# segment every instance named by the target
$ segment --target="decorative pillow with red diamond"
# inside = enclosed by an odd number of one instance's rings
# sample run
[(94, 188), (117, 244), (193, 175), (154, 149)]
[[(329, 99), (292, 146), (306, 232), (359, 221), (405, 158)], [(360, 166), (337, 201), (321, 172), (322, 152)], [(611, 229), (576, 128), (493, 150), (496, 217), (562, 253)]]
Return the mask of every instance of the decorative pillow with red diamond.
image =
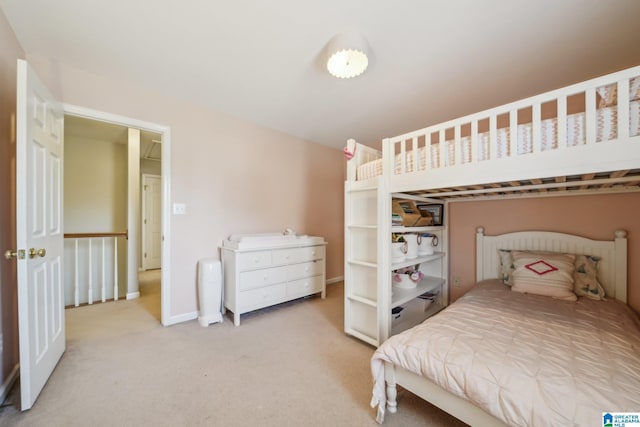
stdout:
[(547, 296), (560, 299), (575, 301), (577, 298), (574, 292), (573, 280), (575, 255), (558, 253), (540, 252), (512, 251), (513, 264), (514, 268), (512, 291)]
[(557, 268), (542, 259), (532, 263), (525, 265), (525, 269), (526, 268), (535, 273), (539, 275), (543, 275), (558, 270)]

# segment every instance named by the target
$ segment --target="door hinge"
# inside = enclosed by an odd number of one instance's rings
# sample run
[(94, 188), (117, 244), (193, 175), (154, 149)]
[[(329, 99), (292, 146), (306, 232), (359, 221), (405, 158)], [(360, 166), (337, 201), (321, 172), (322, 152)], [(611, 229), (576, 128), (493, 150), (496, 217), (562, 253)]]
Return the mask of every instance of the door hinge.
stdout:
[(144, 219), (144, 224), (147, 224), (147, 219)]
[(144, 258), (147, 258), (147, 254), (146, 251), (144, 254)]

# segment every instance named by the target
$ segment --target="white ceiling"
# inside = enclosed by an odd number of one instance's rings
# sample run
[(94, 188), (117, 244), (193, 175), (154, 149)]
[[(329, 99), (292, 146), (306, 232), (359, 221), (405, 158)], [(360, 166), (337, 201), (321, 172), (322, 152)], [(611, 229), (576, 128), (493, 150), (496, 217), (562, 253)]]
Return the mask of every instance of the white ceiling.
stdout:
[[(225, 1), (207, 0), (0, 0), (0, 4), (26, 53), (44, 56), (93, 73), (127, 79), (172, 96), (228, 113), (312, 141), (341, 148), (349, 137), (372, 144), (382, 139), (634, 65), (640, 65), (640, 0), (412, 0), (380, 1), (370, 0), (274, 1), (244, 0)], [(369, 69), (362, 76), (351, 80), (336, 80), (325, 71), (325, 46), (334, 34), (348, 30), (357, 30), (368, 40), (371, 52)]]

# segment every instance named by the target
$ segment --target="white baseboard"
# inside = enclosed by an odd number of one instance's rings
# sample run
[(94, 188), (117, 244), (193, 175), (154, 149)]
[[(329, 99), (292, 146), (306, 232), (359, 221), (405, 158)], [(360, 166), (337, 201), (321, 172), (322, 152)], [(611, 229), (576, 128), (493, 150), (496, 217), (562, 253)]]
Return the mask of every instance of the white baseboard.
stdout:
[(335, 283), (340, 282), (344, 280), (344, 276), (336, 276), (338, 277), (331, 278), (326, 280), (326, 284), (329, 285)]
[(195, 312), (186, 313), (179, 315), (171, 316), (164, 324), (163, 322), (163, 326), (169, 326), (191, 320), (197, 319), (199, 314), (198, 311), (193, 311)]
[(19, 371), (19, 364), (16, 364), (11, 372), (0, 387), (0, 403), (3, 403), (7, 397), (8, 394), (18, 377)]
[[(195, 312), (186, 313), (179, 315), (171, 316), (167, 321), (163, 323), (163, 326), (169, 326), (191, 320), (198, 319), (199, 313), (198, 311), (193, 311)], [(345, 277), (341, 276), (336, 277), (325, 280), (327, 285), (343, 281)], [(129, 299), (129, 293), (126, 298)]]
[(128, 300), (135, 299), (140, 297), (140, 292), (131, 292), (126, 294), (126, 300)]

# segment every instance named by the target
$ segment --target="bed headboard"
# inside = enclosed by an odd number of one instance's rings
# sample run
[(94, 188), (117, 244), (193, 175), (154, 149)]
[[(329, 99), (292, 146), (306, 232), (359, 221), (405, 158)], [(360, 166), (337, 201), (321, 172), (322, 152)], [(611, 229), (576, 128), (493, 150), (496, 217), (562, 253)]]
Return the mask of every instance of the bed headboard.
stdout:
[(614, 239), (609, 241), (594, 240), (578, 236), (554, 232), (529, 231), (509, 233), (493, 236), (485, 236), (483, 227), (478, 227), (476, 237), (476, 277), (477, 281), (488, 279), (500, 278), (498, 249), (534, 250), (600, 256), (601, 260), (598, 264), (598, 279), (606, 291), (606, 295), (627, 303), (627, 247), (626, 230), (616, 230)]

